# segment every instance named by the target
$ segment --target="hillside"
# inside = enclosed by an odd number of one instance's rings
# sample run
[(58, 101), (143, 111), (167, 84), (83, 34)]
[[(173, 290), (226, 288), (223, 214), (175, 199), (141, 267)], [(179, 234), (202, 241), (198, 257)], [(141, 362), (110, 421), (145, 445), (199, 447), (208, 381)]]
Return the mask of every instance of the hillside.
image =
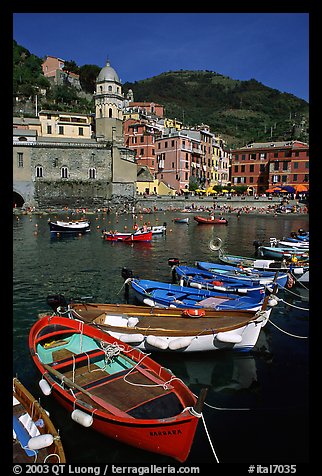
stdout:
[(309, 104), (305, 101), (287, 93), (282, 93), (275, 89), (270, 88), (253, 79), (246, 81), (235, 80), (211, 71), (185, 71), (181, 70), (164, 73), (154, 77), (132, 83), (124, 83), (123, 88), (125, 95), (129, 88), (133, 90), (135, 101), (152, 101), (164, 105), (166, 117), (175, 118), (187, 125), (192, 126), (203, 123), (209, 125), (212, 132), (216, 132), (226, 139), (230, 146), (238, 146), (253, 141), (282, 140), (298, 139), (308, 141), (309, 111)]
[[(212, 71), (187, 71), (181, 70), (167, 72), (150, 78), (122, 85), (125, 97), (129, 89), (133, 89), (134, 101), (148, 101), (162, 104), (165, 108), (165, 115), (183, 122), (185, 126), (195, 126), (203, 123), (209, 125), (211, 132), (221, 135), (230, 147), (237, 147), (253, 141), (271, 141), (297, 139), (308, 142), (309, 114), (309, 103), (290, 94), (267, 87), (254, 79), (247, 81), (235, 80)], [(41, 67), (42, 59), (34, 55), (13, 40), (13, 90), (14, 96), (13, 113), (23, 110), (25, 115), (35, 115), (35, 95), (38, 93), (38, 108), (72, 111), (86, 113), (94, 109), (93, 97), (87, 92), (94, 90), (96, 77), (101, 68), (95, 65), (84, 65), (79, 68), (73, 60), (66, 62), (71, 66), (78, 68), (83, 91), (79, 91), (67, 84), (56, 87), (43, 76)], [(40, 89), (47, 91), (45, 97), (39, 94)]]

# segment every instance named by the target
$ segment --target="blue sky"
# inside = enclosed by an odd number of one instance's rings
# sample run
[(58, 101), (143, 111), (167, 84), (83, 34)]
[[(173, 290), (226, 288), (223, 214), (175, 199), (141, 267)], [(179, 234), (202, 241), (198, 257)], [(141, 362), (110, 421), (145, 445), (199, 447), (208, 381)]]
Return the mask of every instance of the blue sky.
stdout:
[(246, 80), (253, 78), (270, 87), (309, 101), (309, 13), (13, 13), (13, 38), (32, 53), (40, 57), (48, 55), (56, 56), (65, 60), (74, 60), (78, 66), (93, 64), (104, 67), (107, 56), (123, 83), (145, 79), (165, 72), (183, 69), (192, 70), (210, 70), (233, 79)]

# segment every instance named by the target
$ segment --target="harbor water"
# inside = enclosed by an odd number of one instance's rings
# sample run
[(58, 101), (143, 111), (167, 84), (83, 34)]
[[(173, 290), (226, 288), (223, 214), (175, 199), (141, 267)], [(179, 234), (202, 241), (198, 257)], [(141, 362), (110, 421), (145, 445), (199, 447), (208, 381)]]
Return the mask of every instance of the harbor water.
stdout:
[[(91, 220), (91, 231), (85, 235), (70, 237), (52, 237), (49, 231), (48, 219), (66, 218), (66, 214), (28, 214), (13, 217), (13, 372), (50, 413), (53, 423), (60, 432), (68, 463), (81, 465), (109, 463), (119, 465), (142, 464), (172, 465), (174, 461), (169, 458), (130, 447), (77, 424), (52, 396), (44, 396), (39, 387), (40, 376), (31, 359), (28, 348), (28, 333), (40, 312), (52, 312), (46, 303), (47, 295), (60, 293), (75, 300), (85, 297), (94, 302), (125, 303), (126, 299), (121, 271), (124, 266), (131, 269), (135, 277), (171, 282), (171, 270), (168, 264), (168, 258), (177, 258), (189, 265), (194, 265), (194, 261), (218, 261), (218, 253), (209, 248), (210, 240), (219, 236), (227, 253), (254, 257), (253, 241), (268, 241), (270, 237), (281, 238), (300, 228), (308, 230), (309, 224), (308, 215), (228, 215), (228, 225), (198, 225), (193, 219), (193, 214), (185, 215), (179, 212), (159, 211), (135, 217), (129, 214), (92, 213), (86, 216)], [(205, 385), (209, 388), (203, 412), (204, 422), (200, 420), (190, 454), (184, 465), (195, 466), (202, 463), (216, 464), (215, 453), (220, 463), (296, 464), (308, 462), (309, 376), (309, 333), (308, 290), (300, 285), (291, 290), (279, 290), (280, 301), (272, 310), (270, 321), (262, 330), (255, 348), (249, 353), (235, 353), (230, 351), (189, 354), (155, 353), (151, 356), (185, 382), (196, 396)], [(110, 243), (101, 238), (102, 230), (131, 230), (135, 221), (153, 225), (167, 223), (167, 235), (154, 236), (151, 243)], [(173, 219), (179, 216), (190, 216), (190, 225), (173, 223)], [(130, 302), (135, 303), (130, 289)]]

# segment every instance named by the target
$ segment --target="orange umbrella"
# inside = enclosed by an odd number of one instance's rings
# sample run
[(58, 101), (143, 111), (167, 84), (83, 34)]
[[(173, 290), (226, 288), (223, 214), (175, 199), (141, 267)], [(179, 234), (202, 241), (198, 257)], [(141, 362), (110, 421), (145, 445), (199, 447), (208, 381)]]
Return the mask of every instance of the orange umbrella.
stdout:
[(296, 192), (307, 192), (308, 190), (309, 189), (305, 186), (301, 184), (297, 185), (294, 186)]

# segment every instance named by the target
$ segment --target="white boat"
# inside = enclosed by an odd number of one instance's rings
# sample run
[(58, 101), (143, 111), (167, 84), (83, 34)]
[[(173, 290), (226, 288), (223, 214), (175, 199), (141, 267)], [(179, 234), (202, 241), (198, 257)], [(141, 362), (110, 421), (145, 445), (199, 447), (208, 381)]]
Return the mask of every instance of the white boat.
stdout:
[(50, 228), (50, 232), (57, 233), (82, 233), (89, 232), (90, 230), (90, 222), (86, 220), (77, 220), (67, 221), (57, 220), (55, 221), (49, 221), (48, 223)]
[[(261, 330), (266, 324), (270, 316), (271, 308), (267, 309), (264, 305), (260, 311), (238, 310), (216, 311), (205, 309), (201, 310), (189, 309), (182, 310), (170, 308), (164, 309), (122, 304), (72, 303), (68, 308), (68, 316), (99, 327), (113, 337), (146, 352), (156, 351), (179, 352), (195, 352), (228, 349), (239, 351), (249, 351), (255, 346)], [(61, 313), (65, 312), (57, 308)]]

